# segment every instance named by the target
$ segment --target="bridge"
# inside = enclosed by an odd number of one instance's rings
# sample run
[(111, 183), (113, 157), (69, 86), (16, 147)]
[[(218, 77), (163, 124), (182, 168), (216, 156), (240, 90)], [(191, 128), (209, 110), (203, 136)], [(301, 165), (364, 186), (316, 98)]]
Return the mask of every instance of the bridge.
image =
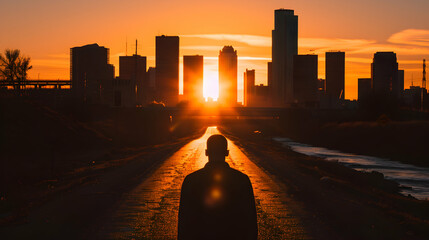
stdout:
[(35, 89), (50, 88), (58, 89), (65, 88), (70, 88), (71, 86), (71, 81), (69, 80), (28, 80), (26, 81), (0, 81), (0, 87), (8, 87), (21, 86), (24, 88), (28, 87), (26, 86), (31, 86)]

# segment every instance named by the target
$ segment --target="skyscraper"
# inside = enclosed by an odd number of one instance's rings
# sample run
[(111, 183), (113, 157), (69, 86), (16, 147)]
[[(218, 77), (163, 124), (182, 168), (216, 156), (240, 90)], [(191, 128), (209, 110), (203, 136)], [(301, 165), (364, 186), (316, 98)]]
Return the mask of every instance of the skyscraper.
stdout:
[(195, 104), (200, 103), (204, 101), (203, 90), (203, 80), (204, 70), (203, 72), (204, 61), (203, 56), (199, 55), (195, 55), (193, 56), (183, 56), (183, 91), (184, 99), (191, 104)]
[(402, 98), (404, 93), (404, 70), (398, 70), (398, 89), (397, 93), (399, 98)]
[(344, 86), (345, 86), (345, 52), (326, 52), (325, 58), (326, 60), (325, 68), (326, 72), (326, 93), (330, 98), (335, 99), (339, 99), (344, 100), (345, 90)]
[(231, 46), (224, 46), (219, 55), (219, 96), (218, 101), (221, 105), (228, 106), (236, 106), (237, 104), (237, 51)]
[(272, 85), (272, 62), (268, 62), (267, 65), (267, 79), (268, 87), (271, 87)]
[(358, 101), (362, 101), (363, 100), (370, 95), (371, 91), (371, 78), (359, 78), (358, 81)]
[(294, 69), (293, 74), (294, 84), (293, 82), (294, 90), (294, 103), (300, 106), (307, 107), (311, 107), (315, 106), (318, 99), (318, 55), (294, 55)]
[(130, 56), (119, 56), (119, 78), (123, 80), (131, 80), (131, 84), (135, 89), (135, 100), (136, 104), (143, 105), (147, 103), (147, 94), (149, 86), (146, 75), (146, 57), (134, 54), (136, 55)]
[(272, 32), (272, 86), (270, 86), (272, 90), (274, 106), (288, 106), (294, 101), (293, 84), (293, 67), (294, 57), (298, 52), (298, 16), (294, 15), (294, 10), (278, 9), (275, 12), (275, 28)]
[(250, 70), (246, 69), (246, 70), (244, 73), (244, 100), (243, 105), (248, 107), (253, 106), (255, 89), (255, 70)]
[(101, 103), (103, 99), (102, 96), (102, 89), (112, 81), (114, 77), (114, 66), (109, 64), (109, 49), (98, 45), (97, 43), (83, 46), (71, 48), (70, 55), (71, 53), (70, 60), (72, 91), (75, 98), (81, 101), (92, 103)]
[(166, 106), (174, 106), (178, 103), (179, 91), (179, 36), (167, 36), (163, 35), (156, 37), (156, 85), (158, 96), (158, 101), (164, 102)]
[(393, 52), (378, 52), (374, 54), (372, 66), (372, 88), (375, 94), (386, 93), (392, 93), (395, 95), (399, 95), (400, 89), (398, 78), (398, 66), (396, 54)]

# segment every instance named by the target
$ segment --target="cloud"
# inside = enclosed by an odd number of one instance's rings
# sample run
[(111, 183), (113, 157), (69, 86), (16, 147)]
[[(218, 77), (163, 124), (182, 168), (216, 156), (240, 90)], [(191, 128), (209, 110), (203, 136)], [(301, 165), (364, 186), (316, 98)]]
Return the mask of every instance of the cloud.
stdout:
[(264, 47), (271, 47), (271, 37), (256, 35), (231, 34), (196, 34), (194, 35), (181, 35), (181, 37), (190, 38), (201, 38), (205, 39), (231, 41), (239, 42), (244, 43), (251, 46)]
[(33, 66), (43, 67), (56, 68), (69, 68), (69, 65), (70, 63), (68, 59), (64, 59), (60, 60), (56, 59), (33, 59), (32, 58), (31, 63)]
[(308, 48), (318, 52), (323, 51), (339, 50), (344, 51), (356, 50), (372, 44), (375, 44), (376, 42), (372, 40), (358, 39), (351, 39), (329, 38), (299, 38), (298, 46), (301, 48)]
[(218, 51), (222, 49), (222, 46), (217, 46), (201, 45), (191, 45), (189, 46), (180, 46), (180, 49), (187, 50), (194, 50), (211, 51)]
[(398, 44), (404, 44), (409, 45), (420, 46), (429, 47), (429, 30), (415, 29), (407, 29), (400, 32), (393, 34), (388, 40), (388, 42)]

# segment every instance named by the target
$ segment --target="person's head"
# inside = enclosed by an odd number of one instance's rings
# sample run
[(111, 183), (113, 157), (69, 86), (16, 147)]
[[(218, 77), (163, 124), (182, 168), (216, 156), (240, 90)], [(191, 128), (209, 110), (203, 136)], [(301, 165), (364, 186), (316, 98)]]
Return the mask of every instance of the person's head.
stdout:
[(217, 134), (209, 137), (207, 141), (207, 148), (205, 152), (208, 157), (210, 162), (225, 161), (225, 157), (229, 155), (229, 151), (227, 148), (227, 141), (225, 137), (221, 135)]

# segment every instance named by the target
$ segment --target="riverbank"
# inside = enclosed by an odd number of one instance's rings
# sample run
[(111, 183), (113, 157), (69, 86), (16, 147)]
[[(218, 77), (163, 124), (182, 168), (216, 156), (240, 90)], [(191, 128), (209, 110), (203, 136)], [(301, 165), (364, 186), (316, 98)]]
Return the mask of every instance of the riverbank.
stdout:
[[(225, 134), (244, 150), (251, 160), (285, 183), (289, 188), (289, 195), (303, 204), (305, 211), (315, 219), (307, 222), (307, 227), (316, 239), (426, 239), (429, 234), (429, 202), (418, 200), (400, 195), (398, 184), (392, 181), (385, 180), (382, 174), (374, 172), (370, 173), (359, 172), (334, 162), (329, 162), (319, 158), (306, 156), (292, 151), (271, 140), (272, 136), (257, 131), (249, 125), (241, 124), (241, 128), (225, 125), (219, 128), (223, 134)], [(327, 228), (321, 231), (319, 226), (313, 226), (318, 221)], [(332, 236), (319, 236), (318, 232), (325, 232), (332, 233)]]
[(409, 121), (403, 122), (384, 120), (382, 119), (378, 121), (368, 122), (358, 122), (328, 123), (320, 127), (314, 128), (310, 131), (286, 131), (285, 135), (293, 140), (317, 146), (324, 147), (357, 154), (380, 157), (424, 167), (429, 167), (429, 153), (427, 150), (429, 131), (429, 121)]

